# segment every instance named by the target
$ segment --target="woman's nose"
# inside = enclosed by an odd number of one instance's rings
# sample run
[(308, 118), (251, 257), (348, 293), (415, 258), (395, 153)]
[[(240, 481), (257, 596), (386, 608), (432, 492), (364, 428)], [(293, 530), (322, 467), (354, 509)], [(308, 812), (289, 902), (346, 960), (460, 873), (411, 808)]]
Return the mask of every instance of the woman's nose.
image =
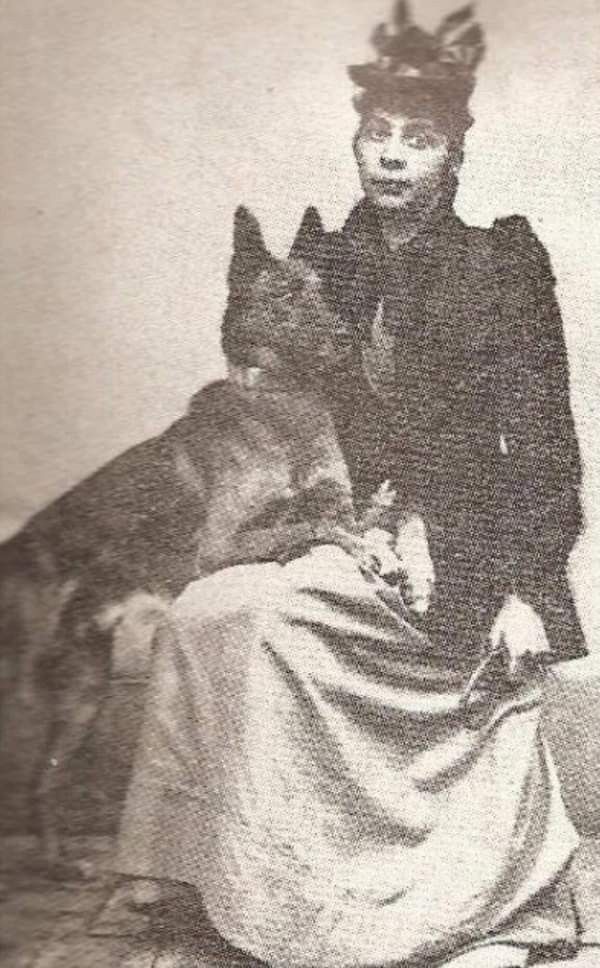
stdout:
[(406, 153), (403, 147), (401, 139), (396, 137), (391, 137), (382, 147), (380, 158), (381, 167), (386, 170), (395, 171), (403, 170), (407, 166)]

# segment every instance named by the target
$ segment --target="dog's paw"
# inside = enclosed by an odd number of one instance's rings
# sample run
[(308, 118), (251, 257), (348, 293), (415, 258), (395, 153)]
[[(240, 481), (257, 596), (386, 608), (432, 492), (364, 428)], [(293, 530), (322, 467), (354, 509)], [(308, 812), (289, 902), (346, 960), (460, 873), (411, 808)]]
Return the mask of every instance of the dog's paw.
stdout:
[(61, 858), (50, 860), (40, 859), (29, 862), (28, 867), (32, 872), (41, 875), (51, 880), (77, 884), (94, 880), (98, 875), (98, 870), (93, 861), (82, 859), (76, 860)]
[(147, 934), (151, 927), (151, 918), (148, 912), (136, 909), (131, 903), (131, 897), (128, 888), (119, 888), (109, 899), (90, 926), (89, 931), (91, 936), (124, 937), (138, 937)]
[(85, 859), (70, 862), (71, 868), (79, 880), (88, 881), (94, 880), (98, 875), (98, 870), (93, 861)]

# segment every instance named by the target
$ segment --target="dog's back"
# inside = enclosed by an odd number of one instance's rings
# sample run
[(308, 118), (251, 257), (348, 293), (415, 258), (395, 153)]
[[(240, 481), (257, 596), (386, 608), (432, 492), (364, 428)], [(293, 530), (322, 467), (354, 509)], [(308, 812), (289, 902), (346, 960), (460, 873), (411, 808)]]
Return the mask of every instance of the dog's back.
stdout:
[[(314, 271), (294, 260), (276, 261), (263, 250), (252, 256), (253, 274), (242, 264), (238, 282), (230, 276), (230, 291), (240, 293), (240, 302), (229, 315), (229, 333), (242, 357), (228, 379), (209, 384), (194, 396), (186, 414), (158, 436), (129, 449), (34, 516), (16, 536), (0, 548), (1, 603), (3, 620), (0, 672), (15, 724), (24, 711), (34, 720), (37, 709), (48, 704), (38, 693), (46, 687), (44, 670), (49, 670), (62, 711), (51, 730), (53, 747), (44, 754), (43, 762), (64, 765), (86, 733), (105, 690), (114, 621), (123, 613), (120, 605), (127, 596), (156, 596), (167, 603), (198, 575), (236, 563), (271, 558), (297, 550), (319, 533), (314, 521), (349, 523), (353, 518), (351, 486), (322, 388), (324, 374), (336, 361), (336, 319), (325, 303)], [(40, 783), (47, 843), (55, 845), (53, 793), (60, 781), (60, 770), (44, 768)], [(28, 741), (18, 745), (27, 748), (31, 770), (43, 749)], [(253, 254), (249, 238), (236, 239), (236, 253)], [(16, 742), (12, 727), (3, 729), (8, 746)], [(49, 862), (56, 862), (56, 852), (48, 849)], [(257, 370), (256, 360), (267, 363)]]

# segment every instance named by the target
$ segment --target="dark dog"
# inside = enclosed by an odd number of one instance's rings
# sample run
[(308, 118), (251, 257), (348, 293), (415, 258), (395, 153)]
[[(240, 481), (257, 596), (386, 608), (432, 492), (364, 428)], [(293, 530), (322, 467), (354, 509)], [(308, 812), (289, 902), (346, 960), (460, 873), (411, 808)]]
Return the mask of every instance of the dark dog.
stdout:
[[(323, 393), (324, 377), (343, 361), (348, 344), (344, 328), (329, 306), (316, 273), (300, 260), (276, 261), (266, 250), (257, 221), (242, 208), (236, 215), (225, 345), (230, 357), (229, 378), (207, 386), (194, 397), (186, 415), (159, 436), (130, 449), (33, 517), (0, 551), (4, 683), (1, 698), (4, 775), (19, 770), (36, 803), (45, 865), (54, 872), (63, 872), (57, 824), (57, 795), (74, 752), (79, 748), (97, 714), (108, 685), (114, 627), (129, 597), (143, 594), (159, 613), (192, 579), (236, 563), (287, 558), (320, 541), (336, 542), (359, 556), (365, 550), (357, 533), (350, 482)], [(308, 217), (299, 234), (311, 231)]]

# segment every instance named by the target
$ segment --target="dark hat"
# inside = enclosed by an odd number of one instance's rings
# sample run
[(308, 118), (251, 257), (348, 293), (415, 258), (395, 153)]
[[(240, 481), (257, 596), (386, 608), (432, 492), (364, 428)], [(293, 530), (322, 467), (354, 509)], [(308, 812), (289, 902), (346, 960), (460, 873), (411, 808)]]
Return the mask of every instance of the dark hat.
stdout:
[(395, 97), (435, 98), (452, 108), (467, 111), (468, 100), (475, 86), (475, 73), (485, 51), (484, 37), (481, 26), (475, 22), (473, 6), (469, 4), (444, 18), (435, 32), (428, 33), (413, 23), (407, 0), (398, 0), (395, 7), (392, 24), (378, 24), (371, 39), (377, 55), (376, 61), (348, 67), (348, 72), (352, 80), (364, 92), (358, 102), (359, 110), (362, 103), (386, 102)]

